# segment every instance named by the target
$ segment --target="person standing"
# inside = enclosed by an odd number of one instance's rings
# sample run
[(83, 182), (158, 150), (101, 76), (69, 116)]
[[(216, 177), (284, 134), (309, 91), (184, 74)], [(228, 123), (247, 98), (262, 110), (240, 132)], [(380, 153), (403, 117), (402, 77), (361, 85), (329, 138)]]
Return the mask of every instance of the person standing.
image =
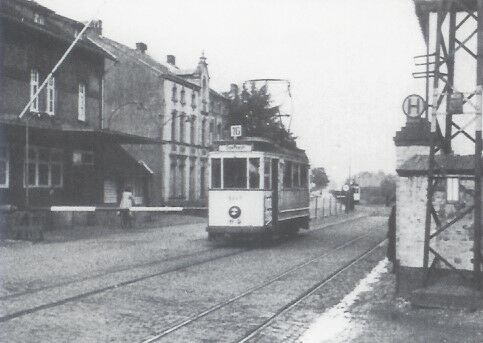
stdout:
[(123, 191), (119, 207), (120, 207), (121, 224), (121, 228), (124, 229), (128, 229), (132, 228), (132, 217), (130, 211), (130, 209), (135, 203), (134, 197), (132, 193), (132, 189), (129, 187), (125, 187), (124, 191)]

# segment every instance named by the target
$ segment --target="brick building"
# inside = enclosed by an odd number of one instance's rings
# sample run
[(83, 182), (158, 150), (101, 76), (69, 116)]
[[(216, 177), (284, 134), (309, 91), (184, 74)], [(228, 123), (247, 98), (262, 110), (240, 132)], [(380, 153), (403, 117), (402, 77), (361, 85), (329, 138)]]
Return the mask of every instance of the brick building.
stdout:
[[(32, 104), (24, 117), (19, 119), (22, 110), (83, 27), (83, 24), (62, 16), (32, 1), (20, 0), (2, 0), (0, 4), (0, 204), (11, 204), (21, 207), (28, 203), (33, 206), (45, 206), (51, 204), (98, 204), (104, 202), (105, 179), (113, 173), (123, 176), (127, 174), (146, 176), (146, 170), (121, 149), (117, 143), (146, 143), (147, 139), (114, 132), (101, 131), (103, 108), (103, 78), (105, 61), (114, 61), (113, 56), (86, 37), (81, 38), (67, 58)], [(26, 126), (28, 122), (29, 156), (26, 164)]]
[(149, 56), (146, 43), (136, 43), (136, 48), (131, 48), (103, 36), (99, 28), (91, 30), (89, 35), (96, 44), (115, 56), (116, 61), (106, 59), (106, 68), (104, 89), (105, 113), (103, 128), (107, 131), (114, 130), (158, 140), (160, 144), (144, 145), (127, 144), (122, 146), (126, 152), (150, 171), (147, 191), (137, 186), (136, 180), (133, 181), (135, 195), (140, 199), (149, 198), (152, 205), (168, 204), (172, 205), (201, 204), (206, 202), (208, 178), (208, 165), (207, 154), (213, 141), (222, 138), (224, 131), (224, 119), (228, 112), (228, 100), (209, 88), (209, 77), (206, 59), (203, 55), (194, 69), (180, 69), (176, 64), (175, 56), (169, 54), (165, 63), (161, 63)]

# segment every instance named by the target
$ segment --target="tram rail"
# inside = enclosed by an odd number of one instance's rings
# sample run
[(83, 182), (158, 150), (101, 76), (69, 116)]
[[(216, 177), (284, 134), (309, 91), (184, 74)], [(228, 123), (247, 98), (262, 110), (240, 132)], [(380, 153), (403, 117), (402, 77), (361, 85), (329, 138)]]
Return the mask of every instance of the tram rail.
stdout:
[[(170, 268), (159, 272), (146, 274), (135, 278), (131, 278), (124, 281), (97, 288), (71, 296), (63, 298), (36, 306), (20, 310), (0, 316), (0, 323), (6, 322), (10, 320), (43, 310), (59, 306), (91, 296), (106, 292), (117, 288), (126, 286), (152, 278), (179, 271), (221, 259), (249, 252), (255, 248), (241, 248), (236, 251), (206, 259), (199, 260)], [(202, 253), (208, 253), (219, 249), (215, 246), (214, 248), (201, 250), (192, 253), (175, 256), (146, 263), (142, 263), (108, 271), (104, 271), (92, 276), (38, 288), (31, 290), (16, 293), (0, 297), (0, 301), (3, 301), (33, 294), (94, 279), (102, 277), (106, 275), (118, 273), (135, 269), (149, 267), (166, 262), (193, 256), (198, 256)], [(321, 226), (310, 231), (324, 230), (331, 227), (367, 217), (368, 216), (356, 216)], [(286, 271), (285, 275), (296, 270), (295, 267)], [(283, 277), (283, 275), (279, 275), (277, 279)], [(311, 262), (302, 263), (305, 265)], [(252, 292), (257, 289), (251, 289)], [(276, 282), (274, 279), (271, 283)], [(342, 245), (347, 245), (347, 242)], [(331, 250), (328, 253), (335, 251)], [(315, 262), (315, 259), (310, 260)], [(290, 242), (289, 239), (286, 243)], [(362, 235), (367, 236), (368, 234)], [(317, 257), (322, 258), (323, 256)]]
[[(271, 279), (253, 287), (235, 296), (225, 300), (199, 313), (195, 314), (187, 319), (160, 332), (142, 341), (141, 343), (151, 343), (157, 341), (162, 338), (167, 336), (172, 333), (195, 322), (200, 319), (225, 307), (247, 296), (272, 284), (286, 276), (299, 270), (333, 253), (346, 247), (371, 235), (371, 233), (365, 233), (367, 234), (360, 235), (329, 250), (320, 255), (298, 264), (284, 271)], [(385, 239), (377, 243), (376, 247), (370, 249), (370, 251), (363, 254), (337, 270), (322, 281), (325, 282), (329, 279), (333, 279), (337, 275), (351, 266), (377, 248)], [(315, 287), (311, 287), (308, 292), (310, 292)], [(321, 286), (318, 282), (316, 286), (320, 285)], [(283, 313), (280, 312), (277, 316)]]

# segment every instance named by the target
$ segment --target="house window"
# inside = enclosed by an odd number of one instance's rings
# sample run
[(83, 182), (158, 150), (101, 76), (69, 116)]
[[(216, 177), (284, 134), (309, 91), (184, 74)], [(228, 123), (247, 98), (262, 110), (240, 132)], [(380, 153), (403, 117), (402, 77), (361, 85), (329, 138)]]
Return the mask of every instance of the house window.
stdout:
[(185, 129), (185, 115), (183, 112), (180, 116), (179, 121), (179, 128), (180, 142), (184, 143)]
[(40, 25), (44, 25), (45, 23), (44, 17), (38, 13), (34, 13), (34, 22)]
[(0, 146), (0, 188), (8, 188), (9, 186), (9, 155), (8, 146)]
[(206, 132), (206, 119), (204, 119), (202, 120), (201, 135), (201, 145), (204, 146), (205, 146), (206, 141), (205, 143), (206, 137), (205, 138)]
[(214, 129), (214, 122), (212, 121), (210, 121), (209, 130), (209, 144), (211, 145), (213, 141)]
[(185, 172), (186, 168), (185, 167), (185, 163), (184, 159), (181, 159), (179, 162), (179, 176), (180, 180), (179, 181), (179, 185), (180, 185), (178, 193), (178, 197), (182, 199), (185, 199), (185, 192), (186, 184), (185, 179), (186, 175)]
[(186, 94), (184, 87), (181, 89), (180, 96), (180, 101), (181, 105), (185, 105), (186, 103), (185, 96), (185, 92)]
[(171, 115), (171, 141), (175, 142), (176, 140), (176, 124), (177, 112), (175, 111), (173, 111)]
[(218, 123), (217, 126), (217, 139), (220, 140), (222, 139), (222, 127), (221, 123)]
[(170, 171), (170, 187), (169, 192), (170, 198), (174, 198), (176, 195), (176, 176), (177, 164), (177, 160), (175, 156), (171, 156)]
[(80, 83), (79, 85), (78, 92), (78, 120), (83, 121), (87, 120), (86, 119), (86, 114), (85, 110), (86, 104), (86, 87), (84, 83)]
[(193, 91), (191, 95), (191, 106), (193, 109), (196, 108), (196, 93), (193, 89)]
[(196, 144), (195, 139), (195, 123), (193, 119), (191, 122), (190, 120), (190, 142), (193, 146), (194, 145)]
[(38, 70), (34, 69), (31, 70), (30, 81), (30, 99), (34, 99), (32, 102), (30, 106), (30, 111), (34, 112), (38, 112), (39, 110), (38, 101), (38, 97), (34, 97), (38, 90), (39, 86), (39, 74)]
[(73, 165), (94, 165), (94, 155), (93, 151), (86, 151), (76, 150), (74, 151), (73, 152), (73, 160), (72, 158)]
[(457, 178), (447, 178), (447, 201), (450, 202), (455, 202), (459, 201), (459, 179)]
[(172, 90), (172, 100), (173, 102), (177, 102), (177, 89), (176, 85), (173, 85)]
[(202, 164), (200, 174), (200, 198), (205, 198), (206, 196), (206, 183), (205, 179), (206, 167), (206, 162), (202, 162)]
[(46, 110), (47, 114), (52, 115), (56, 114), (55, 113), (55, 79), (53, 76), (48, 80), (47, 87), (47, 91), (46, 96), (47, 94), (46, 105)]
[[(28, 181), (29, 187), (62, 187), (63, 181), (63, 165), (62, 150), (39, 147), (30, 147), (29, 152), (28, 160), (25, 164), (24, 175), (24, 187)], [(27, 170), (27, 165), (28, 167), (28, 173)]]
[(109, 204), (116, 204), (118, 201), (118, 186), (116, 182), (116, 181), (110, 179), (106, 179), (103, 186), (104, 190), (104, 203)]

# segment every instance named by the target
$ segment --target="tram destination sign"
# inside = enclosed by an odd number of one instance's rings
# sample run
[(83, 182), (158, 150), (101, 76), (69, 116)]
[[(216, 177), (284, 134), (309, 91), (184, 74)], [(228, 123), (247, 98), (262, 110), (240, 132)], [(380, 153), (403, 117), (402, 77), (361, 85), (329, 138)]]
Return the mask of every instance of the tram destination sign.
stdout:
[(242, 126), (240, 125), (233, 125), (230, 127), (231, 133), (231, 137), (235, 139), (241, 136), (242, 134)]
[(224, 152), (248, 152), (252, 151), (253, 147), (252, 145), (246, 144), (230, 144), (226, 145), (220, 145), (219, 147), (219, 151)]

